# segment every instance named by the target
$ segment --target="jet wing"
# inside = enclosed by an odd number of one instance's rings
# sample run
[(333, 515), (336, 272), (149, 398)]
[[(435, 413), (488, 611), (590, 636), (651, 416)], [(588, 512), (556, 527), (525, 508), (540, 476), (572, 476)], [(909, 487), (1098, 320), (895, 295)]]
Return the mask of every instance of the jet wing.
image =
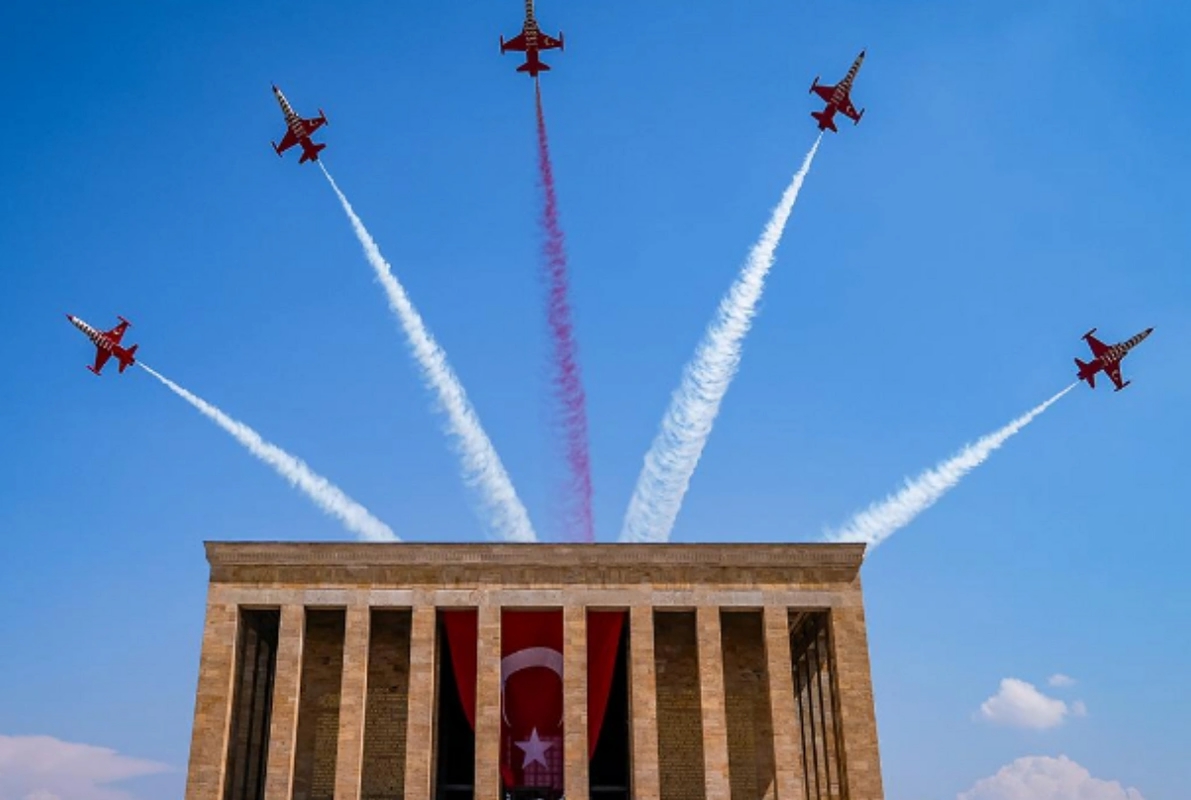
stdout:
[(110, 338), (114, 342), (119, 344), (125, 332), (129, 326), (129, 322), (123, 321), (110, 330), (105, 332), (105, 335)]
[(297, 137), (293, 133), (288, 127), (286, 133), (281, 142), (276, 148), (279, 154), (289, 149), (298, 143)]
[(96, 374), (100, 373), (100, 372), (111, 356), (111, 351), (101, 347), (97, 348), (97, 353), (93, 369)]
[(835, 90), (836, 86), (815, 85), (812, 90), (824, 101), (830, 101)]
[(526, 51), (526, 44), (524, 32), (523, 32), (509, 40), (504, 42), (502, 46), (502, 50)]
[(844, 99), (844, 100), (839, 110), (843, 114), (854, 121), (858, 122), (860, 117), (849, 97)]
[(539, 33), (539, 49), (543, 50), (559, 48), (562, 46), (562, 41), (545, 34)]
[(308, 136), (314, 132), (324, 124), (325, 120), (322, 118), (313, 118), (311, 119), (302, 119), (301, 121), (305, 132)]
[(1090, 334), (1085, 337), (1094, 357), (1099, 357), (1110, 348)]
[(1116, 387), (1117, 391), (1124, 387), (1123, 386), (1120, 367), (1120, 362), (1116, 362), (1109, 365), (1105, 366), (1104, 370)]

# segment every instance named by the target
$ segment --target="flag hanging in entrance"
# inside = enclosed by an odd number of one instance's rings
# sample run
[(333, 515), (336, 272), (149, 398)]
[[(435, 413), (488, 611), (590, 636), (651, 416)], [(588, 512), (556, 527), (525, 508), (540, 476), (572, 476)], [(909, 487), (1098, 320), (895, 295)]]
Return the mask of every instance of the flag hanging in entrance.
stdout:
[(502, 726), (500, 762), (502, 777), (507, 788), (532, 787), (562, 791), (564, 767), (563, 748), (563, 617), (561, 609), (545, 611), (505, 611), (502, 615), (501, 650), (501, 704)]
[[(500, 773), (506, 787), (529, 786), (564, 790), (563, 715), (563, 618), (561, 608), (542, 611), (502, 611), (501, 657), (501, 728)], [(588, 611), (587, 616), (587, 685), (588, 757), (594, 754), (601, 732), (627, 614), (622, 611)], [(441, 611), (449, 646), (450, 658), (461, 705), (473, 732), (475, 728), (477, 668), (490, 669), (489, 665), (477, 665), (477, 613), (474, 608)]]

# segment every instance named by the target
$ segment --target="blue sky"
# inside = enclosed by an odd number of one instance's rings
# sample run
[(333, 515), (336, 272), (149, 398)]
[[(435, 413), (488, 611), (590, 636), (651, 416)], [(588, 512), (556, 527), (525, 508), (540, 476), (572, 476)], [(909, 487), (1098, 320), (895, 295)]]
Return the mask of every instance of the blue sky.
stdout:
[[(1191, 780), (1191, 713), (1186, 471), (1191, 399), (1191, 201), (1183, 187), (1191, 176), (1191, 57), (1183, 46), (1191, 9), (1174, 2), (838, 2), (543, 3), (537, 17), (568, 40), (543, 82), (591, 423), (597, 536), (615, 539), (645, 451), (694, 345), (815, 135), (810, 80), (838, 81), (859, 49), (869, 48), (853, 97), (867, 116), (824, 142), (797, 204), (744, 356), (673, 533), (676, 541), (809, 541), (969, 441), (1004, 424), (1069, 383), (1088, 328), (1112, 342), (1154, 325), (1156, 333), (1124, 362), (1128, 391), (1075, 390), (867, 561), (864, 575), (884, 773), (889, 800), (950, 799), (1019, 757), (1067, 755), (1098, 778), (1138, 788), (1147, 800), (1178, 797)], [(482, 535), (435, 412), (342, 212), (316, 168), (271, 153), (284, 128), (268, 85), (278, 83), (301, 114), (327, 111), (324, 160), (379, 243), (458, 372), (542, 536), (551, 538), (561, 461), (550, 439), (546, 332), (539, 269), (532, 84), (496, 46), (518, 30), (521, 3), (292, 3), (21, 3), (7, 9), (0, 37), (1, 309), (8, 337), (8, 364), (0, 379), (0, 736), (47, 735), (174, 767), (122, 785), (138, 799), (182, 796), (205, 593), (204, 539), (344, 540), (346, 532), (191, 408), (139, 371), (96, 379), (83, 368), (94, 353), (62, 313), (107, 327), (123, 313), (145, 362), (291, 450), (410, 540), (474, 540)], [(1088, 711), (1044, 730), (998, 725), (978, 712), (1009, 677)], [(1074, 687), (1047, 686), (1055, 672), (1075, 677)]]

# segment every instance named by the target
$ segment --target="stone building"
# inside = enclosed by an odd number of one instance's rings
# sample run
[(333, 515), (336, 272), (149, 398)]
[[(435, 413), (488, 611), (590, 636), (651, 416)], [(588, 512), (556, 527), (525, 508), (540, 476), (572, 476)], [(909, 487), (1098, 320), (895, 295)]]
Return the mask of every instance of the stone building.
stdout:
[(271, 543), (206, 543), (210, 578), (185, 800), (495, 800), (509, 798), (608, 800), (883, 800), (860, 575), (863, 544), (648, 545)]

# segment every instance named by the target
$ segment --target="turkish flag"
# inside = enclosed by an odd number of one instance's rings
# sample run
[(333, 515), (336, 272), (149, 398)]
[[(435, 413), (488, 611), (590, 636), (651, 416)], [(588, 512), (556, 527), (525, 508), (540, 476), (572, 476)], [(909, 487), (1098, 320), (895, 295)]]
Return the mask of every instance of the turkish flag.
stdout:
[(500, 764), (506, 788), (525, 787), (563, 789), (564, 771), (563, 740), (563, 617), (561, 609), (544, 611), (504, 611), (502, 615), (501, 651), (501, 699), (502, 727)]
[(599, 741), (619, 653), (623, 626), (628, 612), (620, 611), (588, 611), (587, 616), (587, 633), (588, 737), (589, 759), (594, 756)]
[[(502, 612), (501, 715), (501, 775), (507, 787), (526, 785), (563, 789), (563, 726), (562, 659), (563, 625), (562, 610), (508, 611)], [(594, 754), (601, 732), (627, 614), (622, 611), (589, 611), (587, 615), (587, 705), (589, 758)], [(473, 732), (475, 727), (477, 659), (477, 613), (475, 609), (454, 609), (442, 611), (459, 699)]]

